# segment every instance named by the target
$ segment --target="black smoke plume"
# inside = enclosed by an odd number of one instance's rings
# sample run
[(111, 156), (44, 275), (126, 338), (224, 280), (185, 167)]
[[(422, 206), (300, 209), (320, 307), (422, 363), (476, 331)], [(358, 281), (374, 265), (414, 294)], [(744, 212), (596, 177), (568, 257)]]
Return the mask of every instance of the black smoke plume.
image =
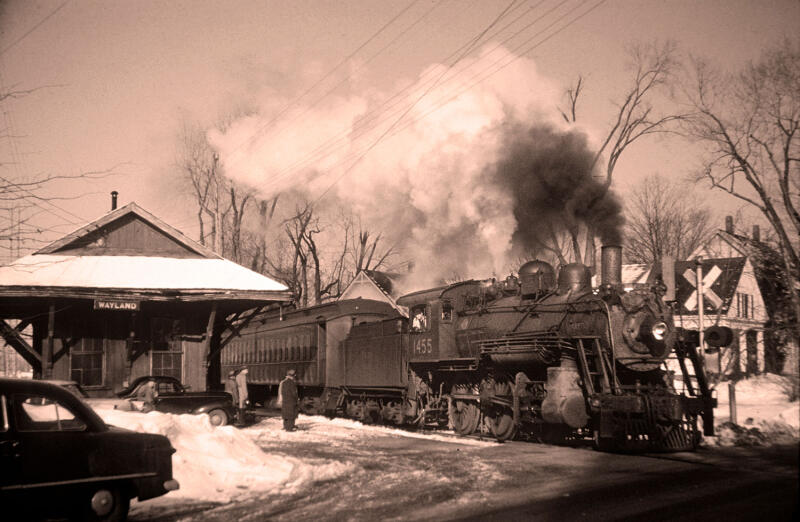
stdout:
[(607, 189), (604, 182), (593, 167), (594, 153), (588, 146), (586, 136), (576, 131), (559, 131), (547, 125), (524, 126), (518, 123), (506, 125), (505, 139), (493, 172), (496, 182), (504, 186), (513, 199), (513, 213), (517, 223), (512, 239), (513, 250), (519, 254), (540, 251), (543, 245), (552, 243), (553, 235), (580, 229), (581, 225), (590, 227), (603, 243), (619, 245), (621, 240), (621, 229), (624, 222), (620, 204), (614, 193)]

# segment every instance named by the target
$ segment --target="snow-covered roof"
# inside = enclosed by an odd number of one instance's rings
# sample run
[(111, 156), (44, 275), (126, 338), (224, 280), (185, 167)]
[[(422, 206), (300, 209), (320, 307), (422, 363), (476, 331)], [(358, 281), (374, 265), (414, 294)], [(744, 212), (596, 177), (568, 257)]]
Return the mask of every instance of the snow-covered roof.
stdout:
[(147, 257), (143, 256), (77, 256), (33, 254), (21, 258), (9, 265), (0, 267), (0, 289), (7, 287), (52, 287), (114, 289), (204, 290), (274, 292), (285, 292), (289, 289), (284, 285), (235, 263), (224, 259)]
[(192, 240), (134, 203), (130, 203), (103, 216), (54, 242), (33, 254), (18, 259), (9, 265), (0, 267), (0, 296), (23, 297), (112, 297), (146, 293), (156, 299), (201, 299), (209, 297), (231, 299), (287, 301), (291, 298), (288, 288), (280, 283), (223, 258), (206, 247)]
[(651, 265), (647, 264), (622, 264), (622, 270), (621, 279), (624, 284), (629, 284), (646, 283), (650, 274)]
[(358, 298), (371, 299), (384, 301), (388, 303), (404, 316), (407, 316), (407, 308), (398, 305), (392, 291), (394, 286), (391, 279), (392, 275), (381, 272), (361, 270), (342, 293), (338, 300), (342, 300)]

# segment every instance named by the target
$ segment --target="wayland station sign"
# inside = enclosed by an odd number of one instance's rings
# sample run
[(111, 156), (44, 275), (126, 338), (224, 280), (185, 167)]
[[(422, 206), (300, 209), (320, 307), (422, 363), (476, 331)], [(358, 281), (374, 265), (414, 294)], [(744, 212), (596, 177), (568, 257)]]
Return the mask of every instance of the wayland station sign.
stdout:
[(126, 311), (140, 311), (140, 302), (138, 301), (116, 299), (112, 300), (106, 300), (94, 299), (94, 310), (103, 310)]

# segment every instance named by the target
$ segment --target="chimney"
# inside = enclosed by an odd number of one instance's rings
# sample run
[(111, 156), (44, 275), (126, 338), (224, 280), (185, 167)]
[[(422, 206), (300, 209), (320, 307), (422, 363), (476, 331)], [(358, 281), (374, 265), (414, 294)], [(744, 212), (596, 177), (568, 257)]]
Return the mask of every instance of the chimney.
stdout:
[(760, 229), (759, 225), (755, 224), (754, 226), (753, 224), (752, 235), (752, 239), (757, 242), (760, 242)]
[(117, 209), (117, 202), (118, 192), (116, 191), (112, 191), (111, 194), (111, 209), (112, 211)]
[(601, 247), (601, 284), (606, 285), (617, 285), (621, 284), (622, 270), (622, 250), (621, 246), (605, 245)]
[(725, 221), (725, 231), (729, 234), (733, 234), (734, 232), (733, 221), (733, 217), (731, 216), (726, 216)]

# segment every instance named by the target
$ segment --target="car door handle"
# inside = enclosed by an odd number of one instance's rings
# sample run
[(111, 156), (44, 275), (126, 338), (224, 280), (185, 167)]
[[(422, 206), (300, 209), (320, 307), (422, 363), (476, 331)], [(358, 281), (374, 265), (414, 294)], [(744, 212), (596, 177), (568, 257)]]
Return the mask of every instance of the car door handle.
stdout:
[(10, 441), (0, 441), (0, 455), (18, 458), (21, 456), (20, 447), (21, 449), (21, 442), (17, 440), (12, 440)]

